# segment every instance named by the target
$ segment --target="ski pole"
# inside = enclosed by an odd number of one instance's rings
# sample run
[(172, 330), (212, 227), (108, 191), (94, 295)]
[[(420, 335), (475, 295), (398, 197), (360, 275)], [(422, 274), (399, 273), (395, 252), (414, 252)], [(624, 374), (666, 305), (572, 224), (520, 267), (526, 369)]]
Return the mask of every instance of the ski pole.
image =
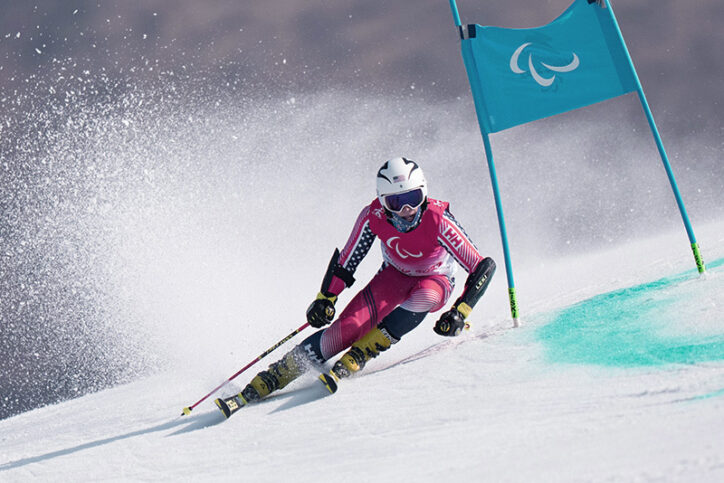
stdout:
[(193, 405), (183, 408), (181, 416), (190, 414), (195, 407), (217, 391), (230, 382), (243, 372), (273, 351), (285, 343), (297, 334), (309, 326), (309, 323), (306, 323), (300, 327), (275, 344), (234, 374), (195, 403)]

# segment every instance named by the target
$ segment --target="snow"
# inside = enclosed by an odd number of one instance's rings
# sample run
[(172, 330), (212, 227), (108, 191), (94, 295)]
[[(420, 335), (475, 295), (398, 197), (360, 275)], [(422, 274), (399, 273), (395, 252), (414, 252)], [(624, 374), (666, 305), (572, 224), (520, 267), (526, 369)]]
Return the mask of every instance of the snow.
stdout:
[[(536, 270), (520, 272), (523, 326), (514, 330), (505, 314), (504, 278), (500, 272), (472, 318), (473, 328), (458, 339), (442, 340), (430, 331), (431, 320), (367, 366), (364, 375), (341, 383), (338, 393), (330, 397), (310, 374), (266, 402), (245, 408), (226, 422), (210, 400), (197, 407), (190, 416), (179, 417), (181, 408), (192, 403), (216, 385), (181, 368), (0, 421), (0, 481), (130, 481), (338, 481), (358, 479), (381, 481), (720, 481), (724, 478), (724, 433), (719, 429), (724, 416), (724, 352), (712, 360), (634, 365), (556, 361), (547, 351), (550, 342), (540, 333), (553, 318), (574, 306), (629, 287), (646, 286), (652, 297), (669, 297), (671, 303), (664, 319), (647, 321), (664, 325), (656, 329), (721, 344), (724, 339), (722, 311), (706, 309), (724, 304), (722, 250), (724, 222), (698, 227), (705, 260), (713, 266), (704, 278), (696, 274), (692, 255), (678, 245), (681, 233), (673, 232), (603, 251), (545, 262), (546, 279)], [(656, 294), (648, 285), (654, 280), (673, 278), (664, 293)], [(640, 321), (635, 312), (622, 315), (621, 332)], [(590, 334), (615, 321), (604, 314), (599, 322), (591, 321)], [(704, 299), (705, 327), (695, 323)], [(593, 283), (588, 275), (600, 267), (607, 267)], [(257, 353), (238, 355), (240, 366)], [(640, 262), (634, 271), (628, 262), (632, 257)], [(252, 372), (240, 376), (239, 384), (244, 384)]]

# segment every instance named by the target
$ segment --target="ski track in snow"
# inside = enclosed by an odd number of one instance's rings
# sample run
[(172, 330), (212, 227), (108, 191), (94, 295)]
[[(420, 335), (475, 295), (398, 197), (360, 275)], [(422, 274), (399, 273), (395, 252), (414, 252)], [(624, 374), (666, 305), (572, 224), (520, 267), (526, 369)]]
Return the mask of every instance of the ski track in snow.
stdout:
[[(181, 408), (205, 393), (207, 381), (190, 379), (182, 371), (165, 373), (0, 421), (0, 481), (115, 481), (138, 480), (196, 481), (337, 481), (356, 479), (379, 481), (613, 481), (722, 481), (724, 477), (724, 433), (720, 430), (724, 414), (724, 363), (720, 360), (618, 367), (551, 360), (539, 332), (551, 315), (595, 295), (684, 273), (683, 282), (696, 281), (696, 295), (719, 307), (724, 305), (724, 296), (717, 288), (724, 271), (718, 262), (703, 281), (690, 271), (693, 260), (675, 246), (680, 234), (642, 241), (613, 251), (548, 264), (546, 283), (538, 283), (536, 270), (522, 273), (520, 287), (529, 313), (520, 329), (509, 329), (505, 311), (504, 278), (500, 275), (482, 303), (492, 317), (475, 310), (472, 329), (459, 339), (441, 340), (430, 331), (431, 317), (417, 331), (369, 364), (364, 376), (343, 382), (338, 393), (329, 397), (310, 374), (267, 402), (243, 409), (226, 422), (209, 398), (189, 416), (177, 417)], [(724, 224), (712, 224), (700, 229), (705, 253), (711, 263), (724, 257), (724, 251), (713, 243), (724, 238)], [(607, 267), (608, 277), (551, 298), (552, 286), (570, 286), (599, 265)], [(722, 338), (724, 318), (719, 311), (701, 336)], [(691, 313), (668, 314), (674, 320), (691, 322), (698, 299), (675, 301)], [(630, 255), (641, 262), (632, 275), (626, 261)]]

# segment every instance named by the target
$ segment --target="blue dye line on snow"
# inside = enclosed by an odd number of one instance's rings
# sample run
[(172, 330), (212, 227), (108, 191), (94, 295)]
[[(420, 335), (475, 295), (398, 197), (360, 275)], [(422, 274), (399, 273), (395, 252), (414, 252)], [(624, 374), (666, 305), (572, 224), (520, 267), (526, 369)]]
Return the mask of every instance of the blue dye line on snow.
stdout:
[[(724, 312), (719, 301), (724, 301), (724, 272), (708, 279), (700, 280), (696, 269), (684, 273), (643, 284), (599, 295), (550, 314), (547, 323), (536, 331), (536, 336), (543, 344), (546, 357), (550, 362), (621, 367), (636, 367), (672, 364), (689, 364), (724, 360)], [(708, 263), (709, 274), (724, 265), (724, 258)], [(705, 330), (699, 329), (704, 321)]]
[(701, 400), (710, 399), (716, 397), (724, 396), (724, 389), (723, 389), (716, 391), (698, 396), (694, 397), (692, 400), (696, 401)]

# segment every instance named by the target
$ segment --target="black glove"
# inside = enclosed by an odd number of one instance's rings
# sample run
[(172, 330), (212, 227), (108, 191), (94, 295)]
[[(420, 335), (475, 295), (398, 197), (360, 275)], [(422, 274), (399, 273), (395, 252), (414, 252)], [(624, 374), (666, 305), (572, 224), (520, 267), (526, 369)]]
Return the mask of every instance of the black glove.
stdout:
[(334, 306), (338, 296), (327, 296), (320, 292), (315, 300), (311, 303), (306, 312), (307, 320), (312, 327), (316, 328), (320, 328), (330, 323), (334, 318), (336, 312)]
[(465, 327), (465, 320), (463, 316), (456, 308), (452, 308), (452, 309), (442, 314), (433, 328), (434, 332), (442, 336), (448, 336), (450, 337), (459, 335)]

